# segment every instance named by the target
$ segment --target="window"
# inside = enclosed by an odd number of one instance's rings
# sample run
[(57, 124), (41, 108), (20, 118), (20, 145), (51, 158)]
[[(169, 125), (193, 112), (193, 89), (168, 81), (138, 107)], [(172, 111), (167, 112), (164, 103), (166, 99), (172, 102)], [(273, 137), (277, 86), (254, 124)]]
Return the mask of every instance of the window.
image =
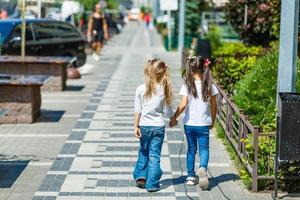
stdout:
[(0, 28), (0, 45), (6, 42), (13, 28), (13, 25), (8, 23), (1, 23)]
[[(21, 26), (23, 25), (19, 24), (21, 25), (17, 25), (14, 30), (10, 38), (11, 39), (15, 37), (20, 37), (20, 39), (22, 34), (21, 30)], [(31, 25), (26, 25), (26, 41), (32, 41), (33, 39), (33, 33), (32, 35)]]
[(59, 37), (65, 38), (69, 38), (80, 37), (80, 35), (77, 31), (76, 29), (75, 29), (70, 25), (66, 23), (57, 23), (56, 25), (56, 29), (57, 33), (61, 36)]
[(36, 35), (36, 36), (38, 40), (45, 39), (51, 39), (59, 37), (55, 29), (55, 27), (54, 23), (48, 22), (39, 22), (41, 23), (36, 23), (34, 24), (34, 28)]

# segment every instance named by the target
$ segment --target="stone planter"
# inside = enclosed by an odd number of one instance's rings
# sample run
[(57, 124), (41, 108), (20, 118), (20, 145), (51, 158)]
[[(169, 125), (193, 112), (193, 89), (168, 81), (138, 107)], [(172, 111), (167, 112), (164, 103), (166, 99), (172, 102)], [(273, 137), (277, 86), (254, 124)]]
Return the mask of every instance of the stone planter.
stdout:
[(0, 116), (0, 124), (25, 123), (33, 123), (40, 114), (41, 100), (41, 93), (40, 89), (41, 87), (48, 77), (46, 76), (26, 76), (4, 75), (0, 75), (0, 110), (5, 110), (5, 114)]
[(72, 65), (76, 61), (76, 57), (44, 57), (26, 56), (23, 61), (20, 56), (0, 56), (0, 74), (27, 75), (45, 75), (51, 77), (47, 83), (43, 85), (42, 90), (45, 91), (62, 91), (66, 88), (67, 72), (67, 67)]

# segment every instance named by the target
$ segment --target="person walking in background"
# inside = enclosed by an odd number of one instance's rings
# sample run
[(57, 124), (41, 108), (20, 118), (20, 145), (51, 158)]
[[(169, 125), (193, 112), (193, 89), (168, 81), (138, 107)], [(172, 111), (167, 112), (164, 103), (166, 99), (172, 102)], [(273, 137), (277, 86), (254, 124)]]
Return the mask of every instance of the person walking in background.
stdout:
[(95, 60), (99, 60), (100, 58), (100, 52), (102, 48), (104, 40), (107, 40), (108, 38), (108, 29), (104, 14), (101, 12), (101, 8), (100, 4), (97, 4), (96, 3), (94, 12), (90, 15), (88, 22), (87, 36), (88, 42), (92, 42), (93, 56)]
[(165, 134), (165, 116), (172, 117), (173, 111), (171, 106), (173, 97), (171, 82), (168, 70), (166, 63), (158, 59), (152, 59), (147, 62), (144, 70), (145, 84), (139, 86), (136, 91), (135, 98), (135, 116), (134, 118), (135, 136), (140, 139), (140, 145), (137, 162), (134, 169), (133, 176), (136, 182), (136, 186), (142, 188), (146, 188), (148, 192), (154, 192), (160, 189), (159, 183), (162, 173), (160, 162), (161, 151)]
[(8, 17), (7, 11), (3, 8), (0, 8), (0, 19), (7, 19)]
[[(207, 189), (209, 182), (207, 176), (207, 172), (209, 156), (209, 131), (214, 126), (217, 110), (217, 105), (216, 96), (218, 93), (216, 86), (212, 84), (212, 78), (210, 68), (211, 61), (208, 59), (204, 59), (199, 56), (187, 57), (185, 70), (183, 77), (185, 83), (181, 88), (179, 93), (182, 97), (181, 102), (176, 111), (169, 124), (171, 128), (177, 124), (176, 120), (184, 110), (186, 112), (183, 120), (185, 133), (186, 135), (188, 147), (187, 154), (187, 177), (186, 181), (187, 185), (196, 185), (198, 182), (201, 189)], [(199, 148), (200, 165), (197, 171), (198, 178), (194, 171), (195, 163), (195, 157), (197, 150), (197, 144)]]
[(144, 17), (144, 20), (146, 24), (146, 28), (149, 29), (150, 24), (151, 20), (151, 17), (150, 12), (147, 12)]

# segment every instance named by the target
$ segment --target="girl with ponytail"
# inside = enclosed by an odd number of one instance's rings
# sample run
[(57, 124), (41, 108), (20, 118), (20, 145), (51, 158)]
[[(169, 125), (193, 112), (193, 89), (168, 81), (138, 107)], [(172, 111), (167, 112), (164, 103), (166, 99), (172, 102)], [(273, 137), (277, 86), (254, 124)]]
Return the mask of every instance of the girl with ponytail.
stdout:
[(150, 192), (154, 192), (159, 190), (159, 183), (162, 173), (160, 166), (160, 156), (165, 133), (165, 116), (171, 117), (173, 114), (172, 107), (171, 107), (173, 99), (172, 87), (167, 65), (167, 64), (159, 59), (155, 58), (147, 62), (144, 70), (145, 84), (139, 86), (136, 91), (135, 100), (135, 119), (134, 123), (135, 129), (135, 136), (140, 139), (140, 146), (137, 160), (133, 174), (137, 187), (145, 188)]
[[(170, 127), (175, 126), (177, 119), (184, 110), (186, 112), (183, 120), (185, 133), (187, 140), (188, 147), (187, 154), (187, 177), (186, 181), (187, 185), (196, 185), (198, 182), (201, 189), (207, 189), (209, 183), (207, 176), (207, 169), (209, 157), (209, 130), (213, 127), (215, 122), (217, 109), (216, 96), (218, 94), (218, 90), (212, 82), (212, 77), (210, 68), (212, 62), (208, 59), (203, 59), (200, 55), (186, 58), (186, 66), (183, 75), (184, 83), (179, 93), (182, 97), (181, 102), (169, 123)], [(197, 145), (199, 148), (200, 164), (196, 174), (194, 169), (195, 163), (195, 156), (197, 149)]]

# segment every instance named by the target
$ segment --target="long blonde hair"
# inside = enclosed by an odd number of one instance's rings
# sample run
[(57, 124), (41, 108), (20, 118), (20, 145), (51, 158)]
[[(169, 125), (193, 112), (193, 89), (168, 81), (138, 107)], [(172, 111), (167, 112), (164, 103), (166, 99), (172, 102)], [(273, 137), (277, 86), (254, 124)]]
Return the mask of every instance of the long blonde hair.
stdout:
[(164, 88), (165, 102), (167, 105), (171, 105), (173, 100), (173, 96), (172, 87), (171, 81), (168, 68), (166, 63), (161, 60), (157, 58), (153, 58), (155, 59), (151, 59), (146, 63), (144, 71), (146, 90), (144, 97), (148, 99), (152, 97), (152, 95), (156, 94), (156, 85), (158, 84), (162, 84), (163, 88)]

